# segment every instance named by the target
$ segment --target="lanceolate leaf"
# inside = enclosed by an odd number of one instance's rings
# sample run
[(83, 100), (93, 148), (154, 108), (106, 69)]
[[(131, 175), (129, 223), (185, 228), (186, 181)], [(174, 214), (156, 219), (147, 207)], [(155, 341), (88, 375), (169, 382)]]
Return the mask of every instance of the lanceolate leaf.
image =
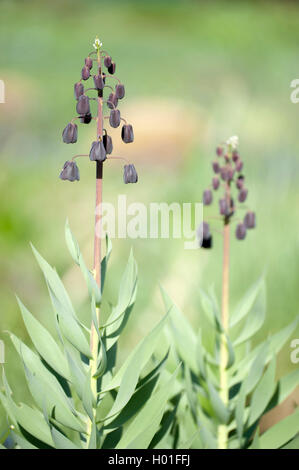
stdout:
[(113, 379), (109, 386), (109, 390), (119, 386), (119, 390), (113, 406), (107, 419), (120, 411), (128, 402), (133, 394), (138, 381), (138, 378), (142, 370), (154, 352), (159, 340), (162, 329), (168, 316), (166, 314), (159, 323), (155, 327), (137, 346), (130, 355)]
[(36, 349), (43, 358), (54, 370), (67, 379), (69, 379), (69, 374), (68, 365), (66, 360), (63, 354), (55, 341), (48, 331), (37, 321), (17, 297), (20, 308), (25, 325), (29, 335)]
[(261, 327), (264, 323), (266, 310), (265, 293), (265, 288), (264, 283), (261, 288), (260, 288), (253, 305), (250, 310), (250, 312), (247, 317), (244, 327), (238, 335), (236, 339), (233, 343), (235, 347), (241, 344), (252, 337)]
[(13, 414), (14, 418), (18, 424), (33, 436), (45, 443), (51, 446), (54, 444), (51, 435), (50, 430), (45, 421), (42, 413), (35, 409), (33, 409), (26, 405), (21, 403), (20, 406), (17, 406), (12, 399), (10, 389), (3, 371), (3, 381), (5, 389), (6, 395), (10, 409)]
[(182, 359), (185, 360), (188, 365), (193, 371), (197, 373), (196, 354), (196, 350), (197, 340), (196, 335), (193, 330), (191, 326), (186, 318), (177, 307), (170, 298), (164, 289), (160, 287), (163, 300), (165, 306), (166, 312), (170, 312), (170, 323), (176, 343), (176, 345), (179, 354)]
[(260, 436), (260, 445), (261, 449), (277, 449), (281, 447), (293, 438), (299, 433), (299, 408), (297, 408), (291, 415), (285, 418), (273, 426)]
[(90, 298), (94, 297), (97, 305), (100, 305), (101, 299), (101, 292), (96, 282), (92, 273), (87, 268), (82, 255), (77, 241), (70, 229), (68, 221), (67, 220), (65, 228), (65, 239), (71, 255), (76, 264), (80, 267), (88, 288)]
[(230, 328), (234, 327), (238, 323), (245, 318), (250, 311), (255, 301), (260, 289), (264, 286), (264, 278), (262, 275), (254, 285), (250, 287), (250, 288), (237, 306), (232, 315), (230, 323)]
[(127, 448), (143, 449), (147, 448), (159, 427), (168, 398), (170, 394), (178, 372), (178, 368), (171, 377), (145, 404), (145, 405), (129, 426), (117, 446), (118, 449)]
[(250, 404), (250, 412), (249, 417), (248, 426), (251, 426), (256, 420), (260, 419), (263, 413), (271, 399), (275, 391), (276, 386), (275, 382), (276, 362), (275, 357), (270, 363), (266, 371), (257, 386), (253, 393), (252, 398)]
[(266, 357), (264, 364), (265, 366), (269, 363), (273, 356), (277, 354), (281, 349), (297, 326), (299, 317), (297, 317), (292, 323), (281, 330), (275, 334), (271, 336), (265, 341), (261, 343), (257, 346), (239, 362), (234, 364), (231, 370), (231, 373), (234, 374), (230, 382), (230, 387), (243, 381), (256, 358), (260, 353), (263, 348), (267, 348)]
[(56, 272), (44, 259), (33, 246), (32, 248), (38, 263), (44, 274), (49, 290), (50, 295), (56, 316), (58, 314), (59, 326), (61, 331), (65, 337), (71, 344), (88, 357), (90, 357), (90, 352), (88, 344), (83, 332), (68, 295), (61, 280)]

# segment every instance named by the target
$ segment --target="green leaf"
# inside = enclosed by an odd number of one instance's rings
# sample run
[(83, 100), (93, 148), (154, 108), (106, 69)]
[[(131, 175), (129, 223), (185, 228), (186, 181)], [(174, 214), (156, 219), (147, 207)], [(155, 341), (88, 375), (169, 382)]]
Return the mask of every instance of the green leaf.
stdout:
[(245, 408), (246, 396), (251, 393), (259, 381), (263, 373), (266, 364), (268, 348), (268, 344), (266, 342), (259, 351), (259, 352), (251, 366), (250, 370), (246, 377), (242, 383), (237, 400), (236, 408), (235, 412), (237, 427), (237, 432), (241, 447), (243, 443), (243, 432), (245, 424)]
[(163, 300), (165, 306), (166, 312), (170, 312), (170, 324), (174, 338), (175, 338), (176, 344), (177, 349), (180, 356), (188, 365), (195, 373), (197, 373), (196, 352), (197, 343), (197, 339), (193, 329), (186, 318), (181, 312), (178, 308), (173, 302), (164, 289), (160, 285), (160, 288)]
[(105, 330), (105, 342), (107, 351), (117, 342), (120, 334), (126, 324), (128, 318), (136, 299), (137, 287), (137, 266), (132, 251), (131, 251), (127, 265), (123, 274), (120, 286), (117, 305), (113, 309), (105, 324), (100, 328)]
[(72, 450), (79, 449), (81, 448), (79, 447), (69, 439), (56, 429), (55, 427), (51, 426), (51, 433), (52, 437), (55, 447), (55, 449), (64, 449), (68, 450), (68, 449)]
[(67, 362), (63, 354), (55, 341), (48, 331), (38, 322), (18, 298), (17, 299), (24, 322), (29, 335), (37, 351), (50, 366), (59, 374), (69, 380), (70, 377)]
[(167, 313), (154, 328), (137, 346), (132, 352), (118, 372), (114, 377), (109, 386), (109, 390), (119, 386), (118, 393), (113, 406), (107, 418), (107, 419), (119, 412), (128, 402), (133, 394), (138, 381), (138, 378), (142, 370), (154, 352), (159, 340), (164, 325), (168, 316)]
[(18, 407), (14, 402), (11, 397), (11, 392), (3, 370), (3, 381), (6, 393), (6, 397), (9, 403), (9, 406), (17, 423), (28, 432), (39, 440), (53, 447), (53, 441), (51, 435), (50, 430), (45, 421), (42, 413), (35, 409), (33, 409), (26, 405), (21, 403)]
[(68, 219), (65, 226), (65, 239), (71, 255), (76, 264), (80, 267), (81, 270), (87, 285), (90, 298), (94, 297), (97, 305), (100, 305), (101, 301), (101, 292), (97, 284), (93, 275), (86, 266), (84, 259), (82, 255), (77, 241), (70, 229)]
[(275, 381), (276, 361), (275, 357), (270, 363), (266, 371), (257, 386), (253, 393), (250, 405), (250, 413), (249, 417), (248, 426), (252, 425), (256, 420), (260, 419), (263, 413), (271, 399), (275, 391), (276, 385)]
[(55, 377), (41, 362), (38, 356), (34, 353), (22, 342), (18, 338), (11, 334), (12, 341), (24, 364), (26, 378), (29, 386), (30, 391), (34, 399), (42, 410), (46, 401), (47, 410), (49, 414), (55, 406), (55, 419), (59, 422), (77, 431), (82, 432), (85, 430), (80, 420), (75, 416), (77, 414), (70, 400), (65, 394), (61, 386)]
[(91, 388), (91, 373), (90, 371), (86, 378), (83, 393), (82, 400), (84, 408), (88, 415), (91, 421), (93, 421), (94, 417), (93, 410), (93, 404), (94, 400)]
[(233, 343), (234, 347), (241, 344), (251, 338), (262, 326), (264, 322), (265, 318), (266, 309), (265, 292), (265, 286), (263, 282), (261, 287), (260, 287), (254, 302), (247, 317), (244, 327), (238, 335), (236, 339)]
[(229, 419), (230, 415), (229, 411), (223, 402), (213, 385), (209, 380), (208, 382), (208, 387), (210, 400), (214, 411), (216, 416), (220, 423), (227, 424), (227, 423)]
[(251, 286), (237, 306), (232, 314), (230, 324), (230, 329), (236, 325), (245, 318), (250, 311), (253, 305), (260, 290), (264, 285), (264, 278), (263, 276), (255, 282), (253, 286)]
[(218, 331), (222, 331), (222, 328), (220, 314), (218, 307), (214, 299), (209, 295), (202, 289), (200, 289), (200, 297), (202, 306), (207, 318), (210, 322), (212, 326), (216, 325)]
[(293, 371), (280, 379), (278, 383), (278, 397), (277, 404), (279, 404), (283, 402), (298, 386), (299, 382), (299, 370), (298, 368)]
[(264, 366), (268, 364), (274, 355), (277, 355), (295, 329), (298, 323), (299, 315), (293, 322), (281, 330), (277, 333), (271, 336), (261, 343), (256, 347), (240, 361), (233, 366), (231, 370), (231, 374), (234, 374), (230, 382), (230, 387), (243, 381), (251, 367), (253, 363), (257, 357), (264, 348), (267, 348), (266, 357), (264, 364)]
[(206, 358), (206, 354), (205, 349), (202, 342), (202, 330), (200, 329), (198, 334), (198, 338), (196, 348), (196, 357), (197, 361), (198, 369), (203, 378), (207, 378)]
[(299, 447), (299, 434), (298, 436), (291, 440), (289, 443), (282, 447), (282, 449), (297, 449), (298, 451)]
[(279, 422), (273, 426), (260, 436), (260, 445), (261, 449), (277, 449), (281, 447), (297, 435), (299, 431), (299, 406), (293, 413)]
[(68, 295), (61, 280), (56, 272), (44, 259), (32, 245), (33, 251), (38, 263), (44, 274), (49, 290), (50, 295), (55, 313), (58, 315), (60, 329), (65, 338), (76, 348), (83, 354), (91, 358), (89, 346), (81, 328), (80, 323), (76, 315)]
[(112, 245), (111, 240), (108, 235), (107, 233), (106, 236), (106, 254), (102, 260), (101, 265), (101, 289), (103, 293), (105, 283), (106, 275), (107, 268), (109, 259), (111, 254), (112, 249)]
[(179, 366), (169, 380), (147, 401), (142, 409), (134, 419), (127, 429), (116, 448), (119, 449), (129, 448), (134, 449), (143, 449), (147, 448), (157, 431), (159, 427), (165, 408), (168, 399), (175, 381), (180, 366)]

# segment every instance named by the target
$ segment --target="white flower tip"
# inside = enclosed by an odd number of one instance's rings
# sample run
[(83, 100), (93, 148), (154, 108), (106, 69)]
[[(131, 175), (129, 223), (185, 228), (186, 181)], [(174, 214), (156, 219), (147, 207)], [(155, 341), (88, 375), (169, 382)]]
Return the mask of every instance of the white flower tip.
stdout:
[(98, 39), (100, 38), (96, 37), (94, 42), (93, 47), (97, 50), (101, 48), (102, 46), (102, 42)]
[(239, 137), (237, 136), (233, 136), (229, 138), (226, 143), (232, 147), (232, 149), (236, 149), (238, 147), (239, 143)]

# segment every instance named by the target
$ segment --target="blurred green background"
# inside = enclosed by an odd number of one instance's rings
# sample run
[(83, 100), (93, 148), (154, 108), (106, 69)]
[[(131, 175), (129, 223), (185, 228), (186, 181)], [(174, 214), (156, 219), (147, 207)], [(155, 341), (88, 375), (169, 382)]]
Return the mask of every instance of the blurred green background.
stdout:
[[(58, 177), (62, 164), (76, 153), (87, 153), (95, 134), (94, 126), (80, 126), (78, 144), (63, 145), (60, 132), (75, 114), (73, 84), (79, 79), (83, 62), (97, 33), (117, 64), (117, 74), (126, 86), (126, 98), (120, 104), (120, 109), (135, 128), (135, 143), (130, 146), (115, 142), (116, 152), (130, 158), (136, 165), (140, 179), (138, 185), (123, 185), (122, 166), (115, 161), (104, 165), (104, 200), (115, 203), (118, 194), (125, 194), (130, 202), (201, 202), (202, 193), (212, 177), (211, 164), (217, 144), (232, 135), (238, 135), (249, 191), (248, 206), (257, 212), (257, 228), (241, 243), (232, 238), (231, 261), (231, 306), (235, 305), (247, 288), (265, 271), (267, 282), (267, 321), (258, 335), (260, 339), (288, 324), (298, 313), (299, 265), (298, 261), (299, 197), (298, 181), (299, 171), (298, 106), (290, 101), (290, 82), (299, 75), (298, 55), (299, 7), (298, 2), (174, 1), (81, 1), (53, 0), (49, 2), (0, 0), (0, 30), (1, 48), (0, 77), (6, 84), (6, 104), (0, 104), (0, 188), (0, 279), (0, 339), (5, 340), (8, 377), (16, 392), (16, 399), (24, 398), (26, 391), (20, 365), (4, 330), (11, 330), (29, 343), (14, 297), (16, 292), (40, 321), (52, 328), (52, 314), (45, 284), (30, 249), (30, 241), (61, 274), (78, 311), (86, 309), (86, 290), (79, 271), (73, 265), (64, 241), (64, 224), (67, 216), (88, 263), (92, 265), (94, 210), (94, 167), (87, 158), (80, 161), (81, 183), (62, 182)], [(215, 233), (213, 250), (184, 251), (182, 240), (115, 240), (107, 282), (106, 298), (115, 303), (121, 273), (132, 245), (139, 268), (139, 295), (132, 317), (122, 341), (121, 357), (125, 357), (130, 349), (164, 312), (157, 284), (162, 284), (195, 325), (200, 323), (199, 287), (207, 288), (213, 282), (220, 297), (222, 242)], [(289, 358), (290, 348), (287, 344), (279, 358), (278, 375), (294, 369)], [(204, 215), (215, 215), (218, 207), (214, 205)]]

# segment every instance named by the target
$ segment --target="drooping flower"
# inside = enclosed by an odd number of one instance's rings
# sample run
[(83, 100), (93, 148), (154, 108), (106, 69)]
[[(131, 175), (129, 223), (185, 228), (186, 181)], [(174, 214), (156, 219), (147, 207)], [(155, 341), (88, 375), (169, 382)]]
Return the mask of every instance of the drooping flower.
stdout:
[(102, 90), (104, 87), (105, 86), (104, 81), (101, 74), (97, 75), (94, 75), (93, 77), (95, 88), (99, 90)]
[(117, 99), (122, 99), (125, 95), (125, 88), (123, 84), (117, 84), (115, 88), (115, 92)]
[(106, 68), (109, 68), (111, 64), (112, 60), (112, 59), (108, 54), (104, 59), (104, 64)]
[(93, 61), (92, 60), (90, 57), (86, 57), (88, 58), (85, 58), (85, 65), (90, 69), (91, 69), (93, 65)]
[(104, 162), (106, 159), (106, 151), (102, 140), (98, 140), (100, 141), (95, 141), (93, 142), (90, 150), (89, 157), (91, 161), (97, 161)]
[(248, 212), (247, 212), (244, 218), (244, 225), (245, 225), (247, 229), (251, 229), (256, 227), (256, 220), (255, 213), (251, 211), (250, 211)]
[(66, 127), (64, 129), (62, 134), (63, 140), (63, 142), (68, 144), (71, 143), (76, 143), (77, 141), (78, 132), (78, 128), (76, 124), (72, 123), (68, 123)]
[(83, 80), (87, 80), (90, 76), (90, 70), (88, 66), (87, 68), (86, 64), (82, 69), (81, 74), (81, 76)]
[(236, 232), (235, 232), (237, 240), (241, 240), (245, 239), (246, 235), (246, 228), (245, 224), (241, 223), (239, 223), (236, 228)]
[(114, 74), (116, 69), (116, 66), (115, 62), (112, 61), (109, 67), (108, 66), (108, 70), (109, 74), (113, 75)]
[(138, 176), (135, 168), (133, 164), (127, 164), (129, 165), (124, 165), (124, 172), (123, 176), (124, 182), (125, 184), (132, 183), (137, 183), (138, 179)]
[(204, 191), (203, 196), (203, 204), (206, 205), (210, 205), (212, 202), (213, 198), (212, 191), (209, 189), (208, 189)]
[(84, 94), (84, 87), (82, 83), (80, 82), (76, 83), (75, 82), (74, 89), (74, 94), (76, 99), (78, 100), (80, 96)]
[(89, 100), (88, 96), (84, 95), (81, 95), (78, 100), (76, 108), (78, 114), (82, 116), (83, 116), (90, 113), (90, 107)]
[(79, 170), (77, 165), (76, 162), (72, 161), (66, 161), (60, 174), (60, 179), (65, 180), (67, 180), (73, 182), (77, 180), (78, 182), (80, 179)]
[(111, 127), (116, 128), (120, 125), (120, 111), (117, 109), (112, 109), (110, 113), (110, 114), (109, 120)]
[(246, 188), (242, 187), (239, 192), (238, 196), (238, 200), (241, 204), (242, 203), (246, 200), (248, 194), (248, 190)]
[(132, 125), (128, 124), (124, 124), (122, 128), (121, 135), (122, 140), (126, 143), (130, 143), (134, 141), (134, 136), (133, 129)]

